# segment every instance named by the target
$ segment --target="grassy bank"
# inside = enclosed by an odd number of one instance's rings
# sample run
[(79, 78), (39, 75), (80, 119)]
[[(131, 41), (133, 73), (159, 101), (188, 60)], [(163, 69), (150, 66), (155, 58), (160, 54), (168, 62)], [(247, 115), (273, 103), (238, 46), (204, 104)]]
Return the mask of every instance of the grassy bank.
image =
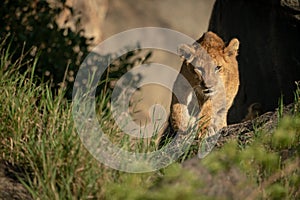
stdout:
[[(190, 171), (176, 163), (167, 168), (156, 172), (141, 174), (130, 174), (111, 169), (96, 161), (82, 144), (76, 132), (72, 117), (72, 104), (64, 98), (65, 89), (61, 88), (57, 95), (53, 95), (48, 83), (37, 84), (37, 79), (34, 75), (35, 64), (29, 66), (20, 59), (13, 64), (7, 50), (0, 47), (1, 64), (0, 69), (0, 153), (0, 158), (24, 169), (23, 175), (18, 178), (30, 192), (34, 199), (155, 199), (214, 199), (216, 194), (205, 193), (201, 188), (206, 188), (208, 184)], [(299, 169), (300, 139), (300, 102), (298, 89), (295, 93), (295, 106), (292, 116), (281, 118), (277, 129), (274, 133), (258, 132), (252, 142), (247, 147), (240, 147), (233, 141), (224, 146), (222, 150), (212, 153), (200, 164), (209, 170), (206, 172), (217, 178), (219, 174), (228, 172), (233, 168), (238, 169), (241, 176), (241, 184), (232, 188), (232, 192), (245, 189), (253, 198), (272, 199), (300, 199), (300, 175)], [(100, 123), (105, 124), (110, 131), (112, 137), (117, 130), (113, 124), (109, 124), (109, 112), (99, 112), (100, 118)], [(103, 95), (99, 102), (99, 111), (108, 109), (108, 97)], [(124, 146), (129, 145), (121, 138), (116, 138), (115, 142)], [(19, 68), (27, 68), (25, 73), (19, 74)], [(224, 199), (230, 199), (230, 196), (224, 196)], [(290, 152), (283, 156), (282, 152)], [(246, 183), (249, 187), (243, 187)], [(140, 148), (144, 148), (142, 144)]]

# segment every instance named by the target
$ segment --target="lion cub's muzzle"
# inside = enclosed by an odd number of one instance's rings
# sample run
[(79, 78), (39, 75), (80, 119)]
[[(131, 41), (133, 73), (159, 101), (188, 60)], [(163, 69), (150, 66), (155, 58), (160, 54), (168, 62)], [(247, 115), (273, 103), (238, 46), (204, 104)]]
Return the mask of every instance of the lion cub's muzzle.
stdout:
[(216, 91), (213, 87), (208, 87), (210, 88), (206, 87), (202, 90), (204, 94), (204, 95), (209, 97), (215, 95)]

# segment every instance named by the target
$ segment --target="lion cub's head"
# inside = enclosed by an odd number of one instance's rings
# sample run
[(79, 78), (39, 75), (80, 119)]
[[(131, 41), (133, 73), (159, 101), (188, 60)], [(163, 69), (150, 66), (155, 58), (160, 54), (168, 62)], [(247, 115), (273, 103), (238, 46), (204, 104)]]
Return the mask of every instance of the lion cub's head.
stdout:
[(227, 72), (230, 71), (230, 66), (236, 62), (236, 58), (239, 45), (239, 41), (236, 39), (232, 39), (227, 47), (225, 45), (222, 39), (215, 34), (211, 32), (207, 32), (196, 42), (192, 45), (186, 44), (181, 45), (178, 49), (179, 55), (185, 59), (183, 67), (186, 67), (191, 77), (196, 78), (191, 83), (193, 87), (199, 87), (205, 96), (209, 97), (215, 95), (218, 89), (217, 89), (221, 80), (224, 85), (224, 83), (226, 74), (231, 74)]

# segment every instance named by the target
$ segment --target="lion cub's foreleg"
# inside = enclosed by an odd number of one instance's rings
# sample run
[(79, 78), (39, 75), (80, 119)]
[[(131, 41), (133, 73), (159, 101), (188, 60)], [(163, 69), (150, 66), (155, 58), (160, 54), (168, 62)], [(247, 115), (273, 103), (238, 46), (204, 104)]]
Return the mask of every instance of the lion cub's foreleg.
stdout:
[(224, 90), (220, 90), (216, 95), (211, 98), (208, 99), (203, 105), (201, 111), (199, 115), (200, 121), (199, 126), (201, 129), (199, 133), (199, 137), (206, 136), (210, 136), (215, 134), (221, 129), (226, 126), (227, 126), (227, 113), (228, 111), (226, 105), (225, 92)]
[(198, 126), (200, 129), (198, 136), (200, 138), (204, 136), (205, 135), (210, 135), (214, 134), (214, 129), (212, 125), (212, 103), (211, 99), (208, 99), (203, 105), (199, 115), (200, 121), (199, 119)]
[(185, 97), (183, 101), (184, 102), (178, 102), (174, 103), (173, 101), (171, 108), (171, 116), (170, 114), (172, 126), (175, 131), (188, 131), (186, 130), (190, 127), (188, 126), (194, 125), (196, 121), (196, 117), (191, 114), (192, 112), (189, 107), (189, 105), (192, 101), (192, 92), (188, 93), (186, 93)]

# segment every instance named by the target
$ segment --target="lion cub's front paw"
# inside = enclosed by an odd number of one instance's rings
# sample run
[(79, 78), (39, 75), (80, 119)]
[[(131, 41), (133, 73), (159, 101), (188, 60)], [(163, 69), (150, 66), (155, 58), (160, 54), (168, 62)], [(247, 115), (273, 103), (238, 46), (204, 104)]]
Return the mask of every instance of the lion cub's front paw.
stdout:
[(217, 126), (213, 125), (208, 125), (210, 126), (203, 126), (201, 127), (201, 131), (199, 133), (198, 137), (200, 140), (204, 138), (209, 137), (216, 134), (217, 132)]
[(186, 117), (186, 118), (182, 120), (179, 126), (179, 130), (182, 131), (186, 131), (192, 129), (193, 129), (196, 124), (196, 118), (194, 117)]

